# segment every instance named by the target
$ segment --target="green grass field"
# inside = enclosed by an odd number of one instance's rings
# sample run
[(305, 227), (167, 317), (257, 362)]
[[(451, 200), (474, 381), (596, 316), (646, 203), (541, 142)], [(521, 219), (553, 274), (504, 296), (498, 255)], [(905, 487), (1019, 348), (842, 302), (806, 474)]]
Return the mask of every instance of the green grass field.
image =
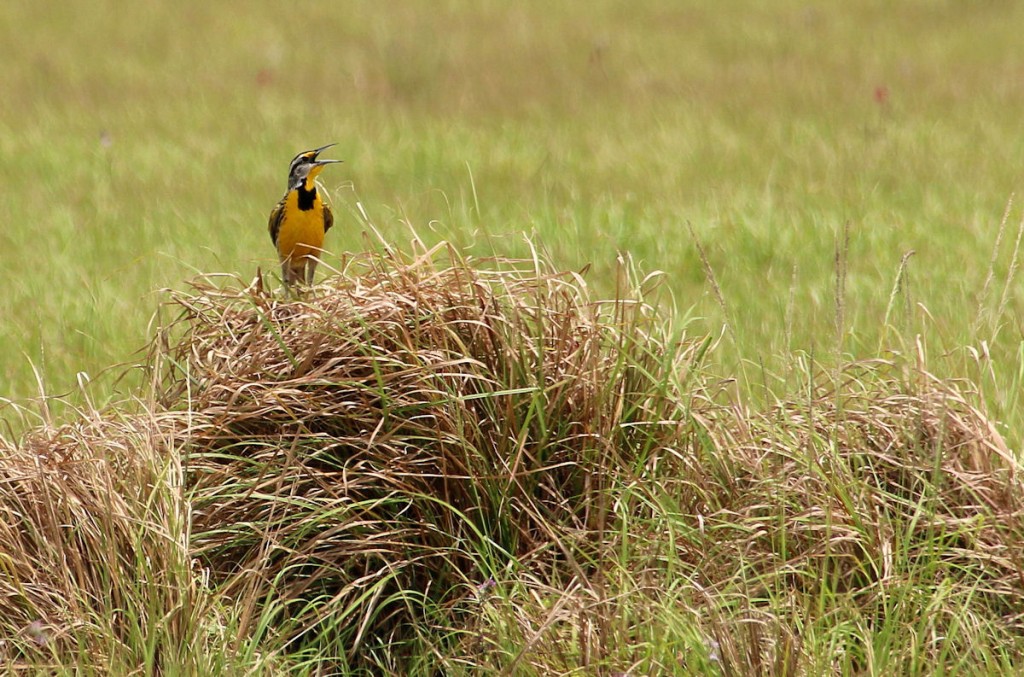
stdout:
[[(777, 366), (778, 356), (800, 351), (870, 356), (920, 335), (941, 372), (981, 377), (997, 419), (1014, 418), (1012, 390), (1021, 364), (1021, 286), (1005, 288), (1020, 209), (1011, 209), (1006, 236), (994, 251), (1003, 210), (1020, 186), (1024, 141), (1018, 117), (1024, 95), (1017, 37), (1022, 8), (998, 3), (860, 3), (838, 12), (801, 3), (591, 3), (586, 9), (542, 3), (447, 3), (429, 10), (413, 3), (280, 8), (270, 3), (240, 11), (200, 3), (166, 4), (73, 3), (58, 12), (30, 2), (12, 2), (0, 10), (11, 37), (3, 42), (0, 167), (6, 198), (3, 203), (0, 393), (17, 400), (39, 394), (33, 364), (50, 395), (71, 391), (78, 371), (95, 376), (109, 365), (128, 362), (147, 339), (147, 323), (161, 294), (198, 273), (226, 272), (246, 278), (275, 264), (265, 218), (283, 190), (287, 161), (299, 150), (333, 141), (346, 164), (323, 175), (339, 217), (327, 245), (337, 254), (363, 248), (359, 203), (387, 239), (407, 242), (410, 229), (484, 253), (522, 254), (528, 232), (566, 268), (592, 264), (591, 284), (610, 290), (616, 252), (629, 251), (646, 271), (665, 270), (680, 316), (699, 317), (701, 330), (717, 333), (727, 320), (735, 329), (717, 355), (731, 374), (740, 360)], [(849, 229), (842, 342), (835, 340), (835, 251), (846, 223)], [(703, 245), (725, 300), (728, 317), (712, 297), (690, 228)], [(901, 260), (911, 250), (904, 286), (884, 323)], [(965, 350), (985, 341), (993, 363), (977, 366)]]
[[(576, 3), (521, 2), (165, 3), (70, 2), (59, 6), (16, 0), (0, 6), (0, 89), (0, 224), (0, 402), (12, 441), (49, 409), (58, 419), (74, 416), (58, 399), (41, 406), (40, 393), (80, 405), (79, 382), (97, 405), (125, 395), (139, 378), (114, 378), (142, 357), (158, 306), (198, 275), (225, 273), (247, 284), (259, 270), (277, 272), (265, 220), (285, 188), (287, 162), (298, 151), (337, 141), (330, 156), (346, 160), (321, 175), (336, 212), (326, 264), (367, 247), (369, 225), (402, 250), (417, 236), (428, 245), (447, 240), (475, 256), (528, 256), (533, 243), (562, 269), (582, 269), (596, 296), (616, 293), (618, 255), (629, 254), (642, 272), (664, 271), (662, 302), (676, 332), (715, 337), (704, 365), (710, 375), (735, 382), (728, 395), (761, 405), (800, 395), (813, 362), (828, 370), (850, 359), (897, 358), (943, 377), (961, 379), (1014, 451), (1024, 439), (1024, 290), (1017, 269), (1024, 204), (1024, 58), (1020, 37), (1024, 5), (1001, 2), (864, 2), (829, 5), (799, 1)], [(882, 655), (906, 638), (891, 628), (859, 627)], [(835, 642), (810, 628), (804, 642)]]

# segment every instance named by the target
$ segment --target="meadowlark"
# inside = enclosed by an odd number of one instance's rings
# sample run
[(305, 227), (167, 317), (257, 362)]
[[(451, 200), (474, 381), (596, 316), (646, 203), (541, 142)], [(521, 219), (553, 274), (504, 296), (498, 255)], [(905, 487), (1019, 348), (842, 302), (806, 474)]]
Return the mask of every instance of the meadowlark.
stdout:
[(330, 144), (300, 153), (290, 162), (287, 192), (271, 212), (269, 220), (269, 233), (280, 257), (283, 281), (289, 287), (296, 283), (312, 284), (316, 268), (326, 232), (334, 225), (332, 212), (319, 195), (315, 180), (326, 165), (343, 161), (318, 159), (319, 153), (336, 144)]

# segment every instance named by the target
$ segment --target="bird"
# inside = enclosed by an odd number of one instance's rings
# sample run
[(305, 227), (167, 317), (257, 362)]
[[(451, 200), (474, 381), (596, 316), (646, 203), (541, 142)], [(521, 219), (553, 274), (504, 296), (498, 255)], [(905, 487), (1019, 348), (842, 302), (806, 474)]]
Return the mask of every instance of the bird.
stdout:
[(337, 144), (333, 143), (311, 150), (303, 151), (295, 156), (289, 165), (287, 191), (271, 212), (268, 227), (271, 239), (279, 255), (284, 283), (288, 288), (297, 283), (312, 284), (316, 268), (326, 232), (333, 226), (333, 214), (319, 193), (315, 180), (326, 165), (343, 162), (339, 160), (322, 160), (317, 158), (321, 152)]

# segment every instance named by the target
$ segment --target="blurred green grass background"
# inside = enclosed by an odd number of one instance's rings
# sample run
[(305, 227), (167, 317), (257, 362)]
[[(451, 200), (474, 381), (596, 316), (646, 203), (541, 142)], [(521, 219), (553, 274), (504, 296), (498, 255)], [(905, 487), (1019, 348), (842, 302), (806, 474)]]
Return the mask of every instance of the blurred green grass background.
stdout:
[[(297, 151), (337, 141), (331, 156), (346, 159), (321, 177), (333, 198), (337, 223), (326, 244), (335, 254), (363, 248), (361, 207), (386, 238), (403, 246), (416, 230), (425, 241), (448, 239), (478, 255), (527, 253), (522, 233), (531, 233), (565, 268), (594, 264), (588, 281), (606, 294), (614, 290), (616, 253), (629, 252), (644, 270), (664, 270), (680, 324), (717, 334), (729, 323), (714, 360), (752, 392), (785, 390), (794, 355), (869, 357), (921, 344), (936, 372), (975, 379), (996, 419), (1019, 424), (1023, 293), (1013, 277), (1013, 246), (1022, 210), (1011, 207), (1005, 233), (996, 246), (1001, 218), (1022, 181), (1024, 85), (1024, 5), (1002, 1), (820, 4), (793, 0), (723, 2), (352, 2), (346, 3), (72, 2), (57, 4), (14, 0), (0, 5), (0, 89), (0, 286), (0, 396), (20, 401), (39, 394), (73, 391), (77, 376), (138, 358), (163, 287), (179, 287), (197, 273), (227, 272), (246, 279), (277, 264), (266, 231), (267, 213), (283, 192), (288, 161)], [(848, 229), (841, 326), (837, 332), (836, 252)], [(717, 302), (693, 238), (702, 244), (726, 304)], [(914, 252), (894, 296), (901, 259)]]

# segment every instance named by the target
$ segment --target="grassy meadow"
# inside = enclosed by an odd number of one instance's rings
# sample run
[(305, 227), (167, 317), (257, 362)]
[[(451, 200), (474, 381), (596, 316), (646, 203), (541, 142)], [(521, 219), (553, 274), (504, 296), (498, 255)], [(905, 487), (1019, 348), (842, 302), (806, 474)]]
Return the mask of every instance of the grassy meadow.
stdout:
[[(560, 488), (524, 492), (517, 514), (485, 480), (486, 496), (444, 486), (445, 512), (418, 501), (433, 490), (392, 469), (375, 471), (422, 512), (454, 526), (450, 556), (433, 534), (394, 550), (455, 588), (498, 590), (485, 610), (442, 595), (422, 604), (387, 585), (414, 585), (427, 574), (411, 565), (377, 588), (320, 605), (301, 581), (279, 579), (309, 607), (273, 609), (266, 583), (221, 571), (240, 608), (205, 595), (189, 556), (163, 557), (159, 537), (101, 519), (94, 525), (98, 552), (136, 538), (130, 574), (88, 574), (115, 609), (137, 594), (166, 625), (110, 642), (105, 668), (212, 674), (349, 671), (466, 674), (668, 674), (668, 665), (692, 674), (995, 674), (1021, 667), (1023, 602), (1013, 575), (1024, 569), (1009, 545), (1021, 534), (1019, 493), (996, 486), (1024, 438), (1024, 290), (1018, 270), (1023, 214), (1024, 6), (1005, 2), (666, 2), (211, 3), (13, 2), (0, 5), (0, 181), (0, 414), (4, 472), (15, 473), (25, 433), (134, 396), (155, 372), (165, 395), (205, 397), (163, 362), (134, 370), (158, 330), (157, 308), (199, 276), (236, 289), (278, 266), (265, 226), (295, 152), (337, 141), (321, 179), (336, 213), (323, 271), (385, 241), (406, 252), (445, 242), (470, 257), (539, 258), (556, 270), (586, 270), (586, 300), (635, 294), (659, 309), (663, 324), (586, 315), (571, 329), (611, 320), (624, 357), (617, 365), (596, 330), (593, 363), (572, 363), (583, 374), (627, 385), (583, 393), (594, 427), (544, 420), (538, 399), (521, 404), (532, 413), (500, 436), (478, 421), (517, 414), (473, 408), (481, 439), (606, 437), (622, 447), (612, 451), (568, 444), (552, 463), (590, 469), (616, 463), (598, 488), (569, 473)], [(179, 464), (128, 473), (152, 494), (119, 502), (118, 515), (139, 509), (170, 534), (187, 509), (153, 487), (165, 481), (197, 490), (194, 542), (214, 573), (252, 547), (252, 534), (217, 529), (211, 504), (251, 525), (278, 509), (248, 502), (268, 485), (224, 480), (250, 466), (232, 453), (274, 444), (271, 433), (247, 431), (230, 444), (202, 437), (220, 418), (185, 427), (204, 444), (194, 485)], [(856, 490), (863, 440), (912, 438), (903, 460), (930, 490), (868, 499)], [(402, 637), (403, 656), (388, 654), (375, 594), (427, 616), (424, 628)], [(159, 438), (176, 450), (181, 429), (154, 414), (148, 424), (125, 423), (114, 456)], [(941, 483), (925, 449), (944, 448), (949, 439), (969, 439), (973, 455)], [(836, 437), (781, 424), (772, 413), (791, 411), (813, 401)], [(637, 438), (606, 422), (617, 415), (677, 424), (687, 432)], [(572, 540), (594, 517), (562, 514), (580, 496), (604, 499), (597, 541)], [(499, 360), (501, 396), (518, 397), (545, 383)], [(833, 531), (878, 559), (849, 570), (856, 553), (817, 552), (813, 540)], [(519, 309), (507, 355), (527, 355), (537, 327)], [(235, 318), (237, 302), (284, 323), (270, 300), (222, 301), (210, 290), (214, 312)], [(916, 531), (940, 498), (968, 506), (943, 517), (950, 532)], [(310, 483), (316, 500), (283, 508), (297, 524), (331, 503)], [(833, 453), (856, 468), (846, 490), (819, 459)], [(59, 439), (80, 449), (104, 448), (90, 424)], [(708, 455), (702, 470), (650, 450), (674, 447)], [(708, 534), (687, 520), (699, 504), (721, 548), (695, 544)], [(67, 658), (19, 649), (18, 658), (46, 671)], [(124, 481), (91, 478), (81, 492), (126, 491)], [(880, 422), (847, 429), (843, 405), (867, 421), (877, 400)], [(788, 450), (775, 470), (761, 469), (761, 446)], [(22, 606), (0, 626), (30, 628), (38, 620)], [(487, 400), (445, 381), (446, 402)], [(842, 364), (877, 357), (896, 365), (849, 372)], [(341, 645), (380, 640), (364, 663)], [(759, 540), (776, 518), (792, 543)], [(357, 502), (371, 512), (395, 498), (367, 492)], [(418, 412), (414, 385), (387, 396)], [(139, 620), (93, 620), (98, 636)], [(396, 507), (378, 520), (399, 532), (405, 513)], [(817, 499), (842, 507), (842, 519), (813, 510)], [(866, 598), (839, 580), (873, 580)], [(295, 618), (296, 627), (276, 635), (277, 614)], [(279, 485), (293, 480), (255, 453)], [(302, 624), (335, 603), (340, 617)], [(316, 445), (322, 430), (310, 423), (301, 445)], [(485, 572), (479, 581), (458, 580), (459, 567)], [(222, 339), (190, 327), (215, 353)], [(802, 489), (786, 479), (805, 470), (813, 480)], [(559, 626), (566, 608), (580, 619), (576, 629)], [(952, 419), (934, 408), (935, 398), (954, 403)], [(560, 367), (531, 365), (560, 384)], [(1007, 466), (976, 461), (994, 448)], [(813, 384), (819, 369), (831, 379), (820, 393)], [(905, 475), (872, 465), (873, 478)], [(33, 512), (15, 498), (9, 516)], [(346, 657), (324, 668), (317, 654)], [(142, 561), (167, 564), (156, 578)], [(79, 662), (93, 659), (79, 637)], [(209, 395), (221, 416), (232, 407)]]
[[(1020, 209), (1010, 209), (1006, 233), (996, 250), (1000, 221), (1022, 178), (1020, 7), (998, 3), (859, 3), (838, 12), (802, 3), (591, 3), (586, 10), (535, 3), (449, 3), (427, 10), (414, 3), (347, 3), (344, 8), (250, 6), (244, 11), (201, 3), (69, 3), (59, 12), (31, 2), (11, 2), (1, 12), (11, 37), (3, 42), (0, 172), (5, 188), (0, 392), (18, 401), (39, 394), (36, 371), (50, 396), (74, 389), (78, 371), (94, 376), (142, 348), (160, 291), (201, 273), (225, 272), (245, 278), (276, 265), (264, 222), (283, 190), (287, 163), (296, 151), (337, 140), (333, 154), (347, 162), (323, 174), (338, 217), (327, 246), (338, 254), (363, 248), (361, 206), (386, 239), (407, 242), (411, 225), (424, 238), (448, 239), (477, 253), (524, 254), (526, 232), (567, 269), (592, 264), (591, 284), (610, 290), (617, 252), (629, 252), (647, 271), (664, 270), (680, 318), (700, 318), (700, 330), (718, 334), (727, 321), (733, 329), (716, 355), (732, 377), (741, 361), (772, 366), (779, 375), (792, 353), (873, 355), (921, 336), (938, 371), (982, 378), (997, 419), (1012, 417), (1021, 343), (1019, 285), (1006, 286)], [(837, 341), (835, 250), (849, 228), (841, 339)], [(696, 243), (703, 246), (725, 302), (725, 312), (711, 292)], [(904, 256), (912, 250), (897, 300), (891, 298)], [(992, 364), (972, 361), (983, 340)]]

